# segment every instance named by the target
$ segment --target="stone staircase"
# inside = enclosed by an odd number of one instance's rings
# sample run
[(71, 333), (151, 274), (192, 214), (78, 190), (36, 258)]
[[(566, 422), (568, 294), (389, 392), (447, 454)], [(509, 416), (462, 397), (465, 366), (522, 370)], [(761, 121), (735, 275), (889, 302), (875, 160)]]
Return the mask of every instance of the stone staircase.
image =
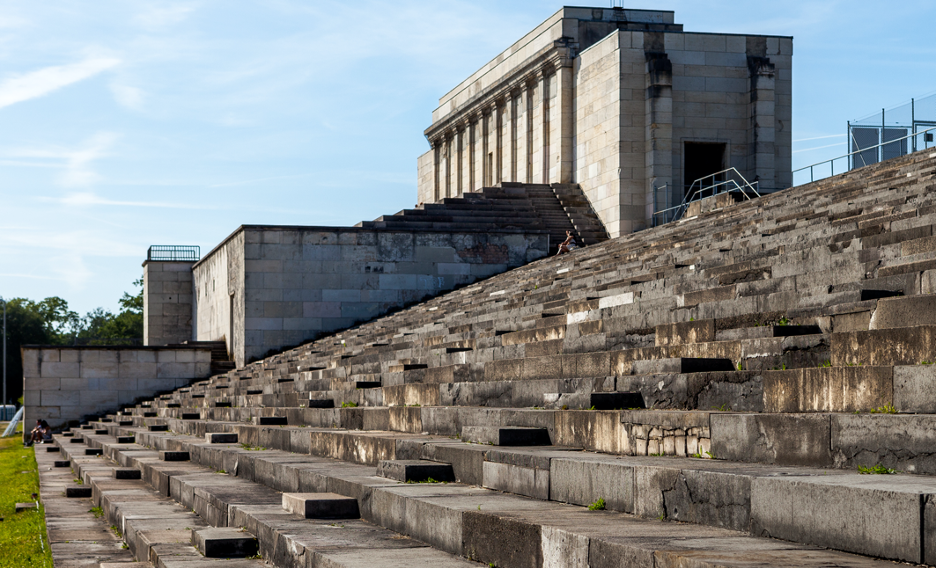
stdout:
[[(56, 443), (110, 521), (120, 526), (137, 559), (174, 567), (153, 529), (143, 524), (134, 495), (152, 491), (165, 511), (194, 511), (198, 530), (243, 528), (263, 559), (277, 566), (576, 566), (744, 567), (757, 566), (858, 567), (936, 564), (936, 365), (936, 152), (920, 152), (797, 188), (699, 213), (680, 221), (540, 261), (144, 403), (56, 437)], [(358, 517), (341, 520), (330, 504), (355, 500)], [(116, 471), (130, 468), (142, 479), (118, 483)]]
[(530, 231), (546, 231), (550, 234), (551, 254), (555, 254), (559, 243), (565, 240), (567, 230), (573, 232), (580, 247), (602, 242), (608, 239), (607, 233), (581, 189), (576, 184), (527, 184), (512, 182), (504, 182), (493, 187), (486, 187), (477, 192), (464, 194), (461, 198), (444, 198), (440, 203), (426, 204), (391, 215), (385, 215), (373, 221), (357, 223), (356, 227), (388, 229), (423, 228), (438, 230), (465, 231), (494, 231), (506, 228)]

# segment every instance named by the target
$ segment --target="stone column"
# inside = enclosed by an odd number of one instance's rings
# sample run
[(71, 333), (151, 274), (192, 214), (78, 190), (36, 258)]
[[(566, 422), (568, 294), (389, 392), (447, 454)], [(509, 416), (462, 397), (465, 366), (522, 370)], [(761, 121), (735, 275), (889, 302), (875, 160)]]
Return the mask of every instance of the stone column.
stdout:
[(464, 142), (464, 128), (460, 125), (456, 126), (455, 141), (455, 146), (456, 162), (455, 173), (456, 177), (455, 188), (455, 196), (460, 197), (464, 190), (463, 182), (464, 176), (464, 159), (465, 155)]
[(544, 166), (544, 106), (545, 78), (542, 71), (538, 71), (535, 78), (535, 82), (531, 87), (531, 102), (532, 110), (530, 118), (532, 125), (530, 143), (530, 178), (527, 183), (545, 183), (543, 174)]
[(505, 123), (504, 115), (505, 107), (503, 99), (495, 101), (493, 109), (494, 123), (493, 142), (494, 154), (493, 161), (492, 184), (497, 184), (503, 180), (503, 165), (504, 145), (503, 126)]
[(474, 169), (475, 165), (474, 159), (475, 157), (476, 134), (475, 133), (476, 123), (473, 117), (467, 117), (466, 134), (467, 138), (466, 167), (466, 192), (472, 192), (476, 190), (475, 183), (476, 178)]
[(553, 181), (559, 183), (572, 183), (574, 160), (573, 162), (574, 112), (573, 63), (571, 58), (561, 60), (557, 69), (558, 123), (558, 171)]
[(646, 179), (645, 206), (645, 226), (651, 226), (655, 206), (661, 210), (670, 206), (665, 203), (665, 192), (663, 188), (668, 184), (672, 187), (673, 180), (672, 157), (673, 150), (672, 87), (672, 64), (665, 53), (646, 52), (646, 65), (645, 150)]
[(775, 163), (775, 67), (768, 58), (748, 55), (748, 63), (750, 74), (750, 100), (749, 159), (748, 173), (750, 182), (759, 181), (758, 185), (766, 189), (775, 189), (778, 185), (776, 178)]
[(481, 134), (482, 138), (481, 149), (481, 187), (485, 187), (491, 185), (491, 173), (489, 165), (490, 138), (491, 122), (490, 109), (486, 109), (482, 111), (481, 124)]
[(434, 156), (433, 177), (433, 202), (438, 202), (441, 197), (441, 178), (442, 152), (440, 140), (434, 140), (432, 143), (432, 148)]
[(520, 145), (519, 127), (520, 127), (519, 117), (522, 106), (522, 98), (519, 90), (515, 90), (511, 92), (509, 106), (510, 104), (509, 145), (509, 171), (507, 179), (514, 182), (519, 181), (519, 174), (518, 170), (519, 158), (518, 154)]

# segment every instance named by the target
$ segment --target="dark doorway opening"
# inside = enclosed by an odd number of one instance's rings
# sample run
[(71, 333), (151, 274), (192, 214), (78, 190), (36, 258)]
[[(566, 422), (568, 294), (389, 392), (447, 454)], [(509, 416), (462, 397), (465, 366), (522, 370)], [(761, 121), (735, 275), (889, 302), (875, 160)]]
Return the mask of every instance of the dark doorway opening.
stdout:
[[(709, 188), (719, 182), (725, 181), (725, 175), (721, 174), (705, 179), (694, 187), (691, 186), (695, 181), (725, 169), (725, 143), (710, 143), (686, 142), (684, 146), (684, 169), (683, 173), (684, 193), (687, 198), (692, 198), (691, 193), (695, 193), (700, 187)], [(712, 195), (714, 190), (708, 190), (700, 193), (696, 197)]]

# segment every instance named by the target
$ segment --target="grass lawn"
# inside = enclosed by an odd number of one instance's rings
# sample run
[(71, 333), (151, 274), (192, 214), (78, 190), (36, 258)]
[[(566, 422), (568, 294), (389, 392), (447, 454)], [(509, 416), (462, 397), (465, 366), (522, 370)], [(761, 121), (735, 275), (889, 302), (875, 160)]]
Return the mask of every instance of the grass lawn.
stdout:
[(45, 526), (44, 511), (41, 504), (38, 512), (34, 511), (15, 513), (15, 503), (34, 501), (30, 494), (39, 492), (39, 480), (35, 455), (32, 448), (22, 448), (22, 434), (0, 439), (0, 516), (4, 519), (0, 524), (0, 568), (19, 568), (23, 567), (52, 568), (53, 564)]

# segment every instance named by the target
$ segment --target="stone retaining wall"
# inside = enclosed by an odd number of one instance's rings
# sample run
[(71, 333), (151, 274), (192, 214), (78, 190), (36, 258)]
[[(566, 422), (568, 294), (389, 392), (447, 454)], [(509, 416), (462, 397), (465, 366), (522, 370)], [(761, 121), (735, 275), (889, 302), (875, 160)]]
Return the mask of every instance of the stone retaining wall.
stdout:
[(63, 347), (59, 346), (22, 346), (22, 355), (24, 374), (24, 398), (26, 431), (30, 429), (37, 419), (46, 419), (55, 430), (87, 416), (116, 411), (125, 406), (135, 404), (138, 399), (149, 398), (190, 384), (194, 380), (210, 377), (211, 349), (202, 347), (175, 347), (169, 348), (106, 346)]

